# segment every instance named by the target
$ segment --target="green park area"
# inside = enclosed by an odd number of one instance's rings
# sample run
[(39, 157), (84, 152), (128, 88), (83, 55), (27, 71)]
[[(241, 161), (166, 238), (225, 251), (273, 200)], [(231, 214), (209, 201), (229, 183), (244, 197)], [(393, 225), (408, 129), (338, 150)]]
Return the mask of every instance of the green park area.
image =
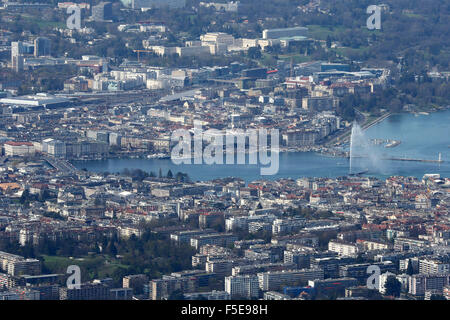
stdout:
[(120, 259), (112, 258), (107, 255), (98, 255), (92, 256), (90, 255), (78, 258), (74, 257), (55, 256), (43, 255), (42, 258), (42, 266), (45, 271), (52, 273), (66, 274), (67, 267), (71, 265), (76, 265), (80, 267), (82, 279), (84, 281), (92, 280), (98, 278), (109, 278), (107, 277), (117, 278), (119, 271), (126, 270), (127, 266), (120, 263)]

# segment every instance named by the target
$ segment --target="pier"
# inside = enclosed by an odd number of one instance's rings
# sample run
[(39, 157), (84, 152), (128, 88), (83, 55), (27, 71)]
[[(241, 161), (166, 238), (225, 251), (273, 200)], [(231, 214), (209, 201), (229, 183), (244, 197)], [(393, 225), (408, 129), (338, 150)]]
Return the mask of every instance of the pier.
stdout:
[[(402, 161), (415, 162), (434, 163), (443, 163), (446, 161), (442, 160), (441, 153), (439, 153), (439, 156), (437, 160), (428, 159), (410, 158), (402, 158), (392, 157), (384, 158), (380, 158), (380, 160)], [(351, 157), (353, 158), (368, 158), (368, 156), (366, 155), (358, 155), (356, 156)], [(350, 157), (346, 157), (349, 158), (350, 160)]]
[(403, 161), (418, 162), (435, 163), (443, 163), (444, 161), (440, 159), (436, 160), (424, 159), (404, 158), (384, 158), (381, 160), (386, 160)]
[(433, 163), (443, 163), (442, 156), (440, 152), (437, 160), (422, 159), (408, 158), (395, 158), (395, 157), (384, 159), (387, 160), (404, 161), (420, 162)]

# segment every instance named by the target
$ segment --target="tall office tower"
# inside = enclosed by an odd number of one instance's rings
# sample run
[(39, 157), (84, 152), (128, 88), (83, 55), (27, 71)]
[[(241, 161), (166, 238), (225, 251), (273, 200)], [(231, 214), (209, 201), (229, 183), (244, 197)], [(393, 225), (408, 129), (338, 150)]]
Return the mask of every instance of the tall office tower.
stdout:
[(11, 42), (11, 67), (17, 72), (23, 70), (23, 63), (24, 59), (22, 54), (24, 53), (24, 47), (23, 42), (19, 41), (15, 42)]
[(51, 53), (51, 40), (45, 37), (39, 37), (34, 40), (34, 54), (36, 57), (43, 56), (49, 56)]
[(99, 21), (99, 22), (113, 19), (112, 8), (112, 3), (108, 2), (102, 2), (97, 5), (92, 7), (92, 17), (94, 21)]

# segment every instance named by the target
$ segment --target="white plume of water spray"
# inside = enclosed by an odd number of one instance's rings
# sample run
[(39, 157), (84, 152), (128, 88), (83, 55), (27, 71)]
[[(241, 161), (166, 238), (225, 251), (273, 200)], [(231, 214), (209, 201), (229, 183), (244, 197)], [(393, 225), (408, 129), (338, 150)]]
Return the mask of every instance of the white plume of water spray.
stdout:
[(349, 173), (351, 174), (366, 170), (375, 171), (381, 173), (385, 171), (381, 159), (379, 151), (374, 147), (366, 137), (361, 127), (355, 122), (353, 122), (350, 140), (350, 156), (349, 160), (350, 164), (349, 169)]
[(350, 139), (350, 143), (349, 160), (349, 174), (352, 174), (353, 169), (353, 165), (354, 147), (353, 149), (354, 143), (354, 135), (356, 122), (354, 122), (352, 126), (351, 134)]

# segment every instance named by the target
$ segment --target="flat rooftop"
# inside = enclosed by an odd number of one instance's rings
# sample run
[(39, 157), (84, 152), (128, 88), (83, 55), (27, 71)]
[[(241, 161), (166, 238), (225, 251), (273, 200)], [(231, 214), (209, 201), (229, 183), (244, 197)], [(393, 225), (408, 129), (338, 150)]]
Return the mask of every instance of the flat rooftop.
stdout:
[(66, 98), (58, 97), (48, 94), (38, 94), (34, 95), (27, 95), (16, 97), (12, 97), (4, 98), (0, 99), (0, 104), (28, 106), (35, 107), (48, 105), (64, 103), (68, 103), (70, 101)]

